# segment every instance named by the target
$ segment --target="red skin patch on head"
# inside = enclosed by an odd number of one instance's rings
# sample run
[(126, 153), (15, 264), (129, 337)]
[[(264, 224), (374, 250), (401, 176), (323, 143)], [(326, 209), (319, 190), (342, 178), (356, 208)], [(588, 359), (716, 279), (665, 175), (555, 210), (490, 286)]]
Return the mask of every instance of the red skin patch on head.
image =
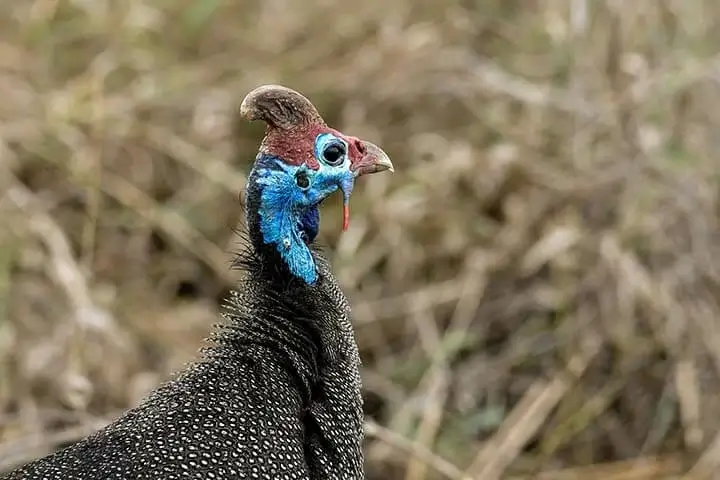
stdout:
[(299, 125), (290, 130), (282, 130), (271, 127), (267, 128), (265, 137), (261, 145), (260, 150), (264, 153), (276, 156), (288, 164), (298, 166), (305, 164), (313, 170), (319, 169), (319, 164), (314, 155), (314, 142), (317, 135), (329, 131), (329, 127), (315, 123), (307, 125)]
[(353, 166), (360, 162), (364, 157), (366, 153), (366, 149), (361, 140), (355, 137), (351, 136), (344, 136), (339, 132), (333, 131), (336, 135), (342, 138), (347, 142), (348, 148), (348, 156), (350, 160), (351, 166)]
[(271, 127), (267, 128), (265, 137), (259, 149), (264, 153), (278, 157), (290, 165), (299, 166), (305, 164), (313, 170), (318, 170), (320, 165), (314, 154), (314, 143), (317, 136), (323, 133), (329, 133), (345, 140), (348, 145), (348, 154), (351, 164), (359, 162), (365, 154), (365, 149), (362, 143), (358, 138), (344, 135), (338, 131), (322, 124), (315, 123), (306, 125), (297, 126), (291, 130), (282, 130)]

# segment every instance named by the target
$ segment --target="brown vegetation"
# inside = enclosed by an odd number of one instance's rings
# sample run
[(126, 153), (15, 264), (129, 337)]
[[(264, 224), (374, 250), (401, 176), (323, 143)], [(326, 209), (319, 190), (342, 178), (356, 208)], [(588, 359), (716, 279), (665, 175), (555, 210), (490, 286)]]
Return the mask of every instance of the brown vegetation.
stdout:
[(384, 146), (397, 172), (362, 181), (355, 193), (350, 231), (340, 236), (339, 200), (326, 207), (321, 235), (352, 303), (363, 355), (369, 425), (367, 460), (371, 479), (474, 478), (588, 479), (703, 478), (720, 464), (720, 235), (718, 193), (720, 110), (720, 3), (713, 0), (545, 0), (258, 1), (186, 0), (32, 0), (0, 2), (0, 469), (43, 454), (90, 431), (129, 406), (192, 357), (216, 318), (217, 301), (234, 280), (229, 265), (241, 209), (237, 199), (262, 132), (259, 125), (230, 126), (233, 109), (249, 88), (268, 82), (287, 84), (311, 97), (331, 125)]

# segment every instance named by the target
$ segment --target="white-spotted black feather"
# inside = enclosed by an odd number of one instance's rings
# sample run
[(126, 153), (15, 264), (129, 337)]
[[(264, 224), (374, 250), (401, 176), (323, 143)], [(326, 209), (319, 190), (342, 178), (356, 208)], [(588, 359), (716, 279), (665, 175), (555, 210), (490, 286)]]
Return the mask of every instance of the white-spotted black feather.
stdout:
[(251, 248), (244, 248), (233, 264), (245, 274), (239, 285), (228, 297), (223, 314), (225, 322), (215, 327), (211, 345), (204, 350), (201, 360), (155, 391), (139, 405), (99, 432), (59, 452), (31, 463), (6, 476), (5, 480), (193, 479), (362, 479), (362, 402), (360, 394), (359, 359), (348, 317), (348, 305), (323, 259), (316, 255), (322, 279), (314, 287), (284, 278), (278, 283), (277, 272), (261, 268), (262, 261)]

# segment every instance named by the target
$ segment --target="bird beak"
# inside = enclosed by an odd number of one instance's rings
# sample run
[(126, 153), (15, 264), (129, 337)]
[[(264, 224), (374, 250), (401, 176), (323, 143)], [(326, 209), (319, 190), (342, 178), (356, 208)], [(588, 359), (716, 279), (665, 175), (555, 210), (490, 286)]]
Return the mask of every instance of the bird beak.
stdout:
[(369, 142), (361, 141), (365, 151), (362, 158), (350, 167), (356, 177), (368, 174), (376, 173), (388, 170), (394, 173), (394, 168), (390, 159), (386, 153), (379, 147)]

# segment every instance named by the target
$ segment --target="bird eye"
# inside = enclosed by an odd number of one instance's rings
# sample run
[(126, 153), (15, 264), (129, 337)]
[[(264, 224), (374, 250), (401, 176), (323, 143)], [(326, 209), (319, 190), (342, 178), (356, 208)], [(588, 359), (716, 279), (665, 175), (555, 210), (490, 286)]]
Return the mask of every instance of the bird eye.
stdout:
[(333, 166), (338, 166), (343, 162), (345, 153), (345, 149), (343, 145), (338, 144), (334, 143), (325, 148), (323, 152), (323, 158), (328, 165)]
[(301, 171), (296, 174), (295, 178), (297, 186), (303, 189), (304, 189), (308, 187), (310, 183), (307, 174), (303, 171)]

